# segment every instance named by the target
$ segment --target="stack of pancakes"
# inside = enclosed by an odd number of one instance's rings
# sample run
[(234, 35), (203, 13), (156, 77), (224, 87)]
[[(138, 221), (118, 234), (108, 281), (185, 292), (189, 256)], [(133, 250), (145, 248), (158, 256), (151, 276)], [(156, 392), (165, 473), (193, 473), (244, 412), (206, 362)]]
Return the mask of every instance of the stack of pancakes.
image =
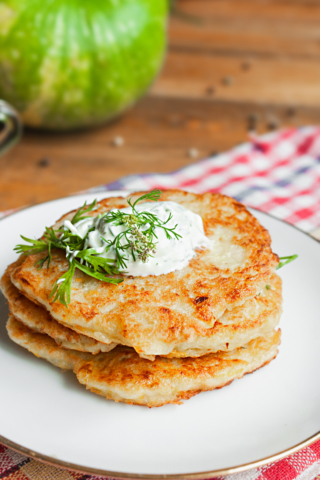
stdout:
[[(72, 369), (79, 381), (92, 391), (112, 400), (152, 407), (172, 403), (178, 403), (202, 391), (220, 388), (269, 363), (277, 354), (281, 330), (275, 331), (282, 311), (281, 280), (274, 272), (280, 259), (271, 251), (271, 240), (269, 234), (245, 208), (233, 199), (217, 194), (198, 195), (179, 191), (167, 191), (162, 193), (160, 201), (174, 201), (202, 217), (205, 234), (211, 241), (211, 248), (198, 251), (187, 267), (164, 275), (140, 277), (125, 277), (121, 284), (115, 285), (97, 280), (77, 270), (72, 281), (71, 302), (67, 307), (49, 298), (55, 282), (69, 267), (63, 250), (54, 250), (51, 265), (38, 270), (35, 263), (47, 253), (19, 257), (17, 262), (9, 266), (1, 281), (1, 288), (9, 303), (10, 313), (7, 328), (11, 340), (62, 369)], [(126, 199), (118, 197), (102, 200), (89, 215), (96, 216), (111, 209), (127, 207)], [(64, 220), (71, 219), (75, 212), (70, 212), (62, 217), (53, 227), (59, 229)], [(140, 192), (131, 196), (134, 200), (141, 196)]]

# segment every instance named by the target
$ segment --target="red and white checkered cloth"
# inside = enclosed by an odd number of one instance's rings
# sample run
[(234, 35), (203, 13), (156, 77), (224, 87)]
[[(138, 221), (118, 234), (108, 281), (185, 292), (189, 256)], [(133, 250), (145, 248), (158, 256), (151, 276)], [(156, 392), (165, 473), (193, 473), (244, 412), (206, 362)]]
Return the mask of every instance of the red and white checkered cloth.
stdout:
[[(260, 137), (252, 136), (249, 142), (239, 146), (230, 151), (201, 161), (169, 174), (152, 174), (129, 176), (111, 184), (102, 186), (89, 190), (89, 192), (124, 189), (133, 190), (146, 190), (154, 188), (178, 188), (200, 193), (208, 191), (219, 192), (233, 197), (249, 206), (257, 208), (294, 225), (320, 239), (320, 127), (306, 127), (299, 129), (287, 129)], [(229, 480), (320, 480), (320, 440), (312, 445), (282, 460), (259, 468), (225, 477)], [(0, 479), (21, 480), (55, 480), (63, 479), (100, 480), (101, 478), (64, 471), (57, 468), (43, 465), (0, 445)], [(1, 215), (7, 215), (12, 212), (6, 212)]]
[(150, 174), (125, 177), (113, 183), (100, 188), (110, 190), (121, 189), (138, 190), (147, 190), (155, 187), (164, 188), (178, 188), (200, 193), (208, 191), (223, 193), (249, 206), (257, 208), (274, 216), (293, 224), (308, 233), (320, 225), (320, 127), (306, 127), (298, 130), (290, 129), (272, 133), (259, 137), (251, 136), (251, 141), (241, 145), (228, 152), (214, 156), (170, 174)]

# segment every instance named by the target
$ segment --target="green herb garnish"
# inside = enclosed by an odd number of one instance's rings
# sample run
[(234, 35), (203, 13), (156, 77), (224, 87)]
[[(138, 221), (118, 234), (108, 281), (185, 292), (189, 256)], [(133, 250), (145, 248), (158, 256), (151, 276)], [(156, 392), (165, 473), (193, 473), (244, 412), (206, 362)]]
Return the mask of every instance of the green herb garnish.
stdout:
[(280, 269), (281, 268), (294, 260), (299, 256), (296, 253), (295, 255), (283, 257), (279, 257), (280, 262), (276, 268), (276, 270)]
[[(168, 239), (175, 237), (176, 239), (183, 238), (175, 231), (177, 224), (171, 229), (166, 226), (172, 218), (172, 213), (170, 212), (166, 221), (162, 221), (155, 215), (147, 211), (138, 212), (135, 208), (136, 204), (143, 200), (150, 200), (157, 201), (160, 197), (161, 191), (156, 189), (151, 192), (140, 197), (132, 204), (131, 198), (126, 201), (132, 207), (132, 213), (129, 214), (118, 211), (113, 211), (102, 215), (99, 221), (103, 223), (110, 223), (114, 226), (126, 225), (127, 229), (117, 235), (113, 241), (107, 240), (102, 236), (100, 237), (107, 243), (109, 248), (114, 247), (116, 251), (117, 263), (117, 268), (126, 268), (126, 261), (128, 261), (125, 255), (125, 251), (129, 249), (134, 260), (140, 260), (145, 263), (150, 255), (155, 252), (156, 246), (155, 239), (158, 238), (155, 232), (156, 227), (161, 228), (164, 230)], [(125, 239), (126, 243), (120, 243)]]
[[(50, 296), (54, 302), (58, 300), (67, 307), (70, 302), (71, 296), (71, 284), (76, 268), (93, 277), (102, 281), (114, 284), (120, 284), (124, 278), (115, 278), (114, 275), (120, 275), (119, 269), (126, 269), (128, 259), (125, 254), (130, 253), (135, 261), (147, 262), (149, 257), (156, 251), (157, 237), (155, 231), (156, 227), (164, 229), (168, 239), (182, 237), (175, 231), (177, 224), (172, 228), (166, 226), (172, 218), (171, 211), (166, 221), (162, 221), (154, 214), (144, 211), (138, 212), (135, 208), (138, 202), (145, 200), (157, 201), (160, 197), (162, 191), (156, 189), (140, 197), (132, 204), (131, 197), (126, 201), (132, 209), (132, 213), (125, 213), (118, 210), (112, 211), (93, 217), (93, 224), (83, 238), (63, 225), (57, 231), (52, 228), (47, 228), (42, 238), (38, 240), (30, 239), (21, 235), (22, 239), (30, 245), (18, 244), (14, 249), (17, 253), (28, 255), (47, 252), (46, 256), (35, 263), (40, 270), (46, 263), (48, 269), (52, 258), (52, 249), (61, 249), (66, 251), (66, 256), (70, 268), (56, 281)], [(116, 259), (101, 257), (94, 248), (88, 248), (88, 236), (94, 230), (98, 230), (106, 254), (112, 247), (116, 254)], [(76, 213), (70, 223), (74, 225), (91, 216), (85, 215), (96, 208), (97, 199), (91, 204), (87, 206), (86, 202)], [(112, 226), (124, 226), (127, 227), (112, 240), (106, 240), (103, 236), (106, 224), (112, 224)]]
[(95, 209), (97, 202), (97, 200), (95, 199), (92, 204), (91, 203), (88, 207), (86, 201), (84, 204), (76, 213), (72, 219), (71, 222), (73, 225), (80, 221), (84, 219), (89, 218), (89, 216), (85, 214)]

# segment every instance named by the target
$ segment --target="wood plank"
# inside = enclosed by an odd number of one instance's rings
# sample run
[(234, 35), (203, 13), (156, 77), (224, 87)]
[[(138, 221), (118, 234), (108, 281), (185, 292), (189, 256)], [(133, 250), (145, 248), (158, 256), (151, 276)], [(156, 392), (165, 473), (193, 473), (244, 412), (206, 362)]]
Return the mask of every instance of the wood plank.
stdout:
[(234, 54), (240, 53), (252, 56), (258, 55), (273, 56), (313, 57), (320, 58), (320, 32), (319, 28), (320, 12), (320, 2), (313, 3), (307, 2), (300, 3), (293, 2), (241, 0), (202, 0), (192, 1), (184, 0), (176, 3), (176, 12), (172, 17), (170, 24), (170, 45), (176, 49), (181, 48), (192, 50), (201, 50)]
[(256, 24), (260, 27), (260, 22), (276, 21), (286, 29), (285, 21), (294, 21), (298, 24), (303, 24), (303, 22), (311, 22), (311, 24), (316, 25), (317, 19), (316, 13), (320, 7), (320, 0), (311, 1), (309, 0), (298, 1), (290, 0), (196, 0), (177, 0), (174, 5), (177, 8), (204, 19), (204, 21), (213, 21), (221, 19), (229, 23), (241, 21), (243, 19), (250, 20), (253, 29)]
[[(36, 203), (63, 196), (88, 188), (113, 181), (125, 175), (150, 172), (169, 172), (182, 167), (214, 152), (226, 150), (248, 138), (248, 125), (256, 124), (260, 133), (274, 126), (275, 119), (281, 126), (320, 123), (320, 110), (316, 108), (300, 108), (296, 111), (283, 107), (261, 106), (249, 103), (240, 105), (227, 102), (165, 98), (146, 98), (133, 109), (116, 122), (98, 129), (84, 132), (54, 135), (27, 131), (21, 143), (10, 152), (0, 158), (0, 210)], [(113, 147), (111, 143), (115, 135), (121, 135), (125, 140), (124, 146), (120, 148)], [(189, 148), (196, 148), (199, 153), (198, 159), (188, 156)], [(48, 158), (48, 164), (42, 161)]]
[[(320, 61), (280, 58), (256, 58), (252, 60), (249, 70), (243, 70), (242, 65), (245, 58), (222, 55), (217, 55), (183, 52), (169, 51), (163, 71), (151, 92), (153, 96), (159, 96), (201, 99), (207, 99), (207, 101), (222, 100), (237, 102), (251, 102), (259, 104), (303, 105), (308, 106), (320, 105)], [(225, 80), (231, 83), (226, 85)]]
[[(0, 159), (0, 210), (31, 204), (59, 197), (101, 184), (111, 182), (125, 175), (150, 172), (170, 172), (208, 155), (214, 151), (224, 151), (247, 139), (248, 126), (256, 125), (259, 132), (280, 126), (320, 123), (320, 61), (320, 35), (319, 24), (320, 1), (302, 0), (180, 0), (177, 5), (188, 15), (200, 15), (203, 19), (200, 25), (173, 18), (170, 25), (170, 50), (162, 73), (149, 95), (132, 110), (110, 125), (89, 131), (56, 135), (27, 131), (20, 145)], [(118, 134), (126, 140), (124, 146), (118, 149), (111, 142)], [(195, 159), (187, 154), (191, 148), (197, 149), (199, 156)], [(250, 58), (249, 68), (242, 66)]]

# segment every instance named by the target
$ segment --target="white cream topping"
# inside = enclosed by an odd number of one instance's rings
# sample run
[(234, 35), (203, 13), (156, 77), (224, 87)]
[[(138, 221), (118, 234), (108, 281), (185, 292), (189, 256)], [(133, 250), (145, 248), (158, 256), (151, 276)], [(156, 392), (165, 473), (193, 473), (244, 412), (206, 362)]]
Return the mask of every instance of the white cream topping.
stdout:
[[(172, 235), (171, 239), (167, 238), (165, 231), (160, 227), (155, 227), (155, 233), (158, 238), (154, 238), (156, 245), (156, 251), (149, 257), (145, 263), (140, 260), (134, 260), (130, 249), (125, 251), (127, 268), (119, 269), (123, 275), (144, 276), (166, 274), (170, 272), (184, 268), (196, 254), (196, 249), (203, 248), (209, 248), (211, 244), (210, 240), (205, 236), (201, 217), (175, 202), (167, 201), (154, 203), (148, 202), (135, 205), (137, 212), (147, 211), (155, 215), (162, 221), (166, 221), (171, 212), (172, 218), (165, 226), (173, 229), (177, 224), (175, 232), (182, 237), (177, 239)], [(127, 225), (115, 226), (111, 223), (99, 222), (98, 217), (90, 217), (72, 225), (70, 221), (64, 221), (64, 228), (84, 238), (90, 228), (95, 227), (95, 229), (89, 233), (86, 248), (94, 248), (99, 256), (116, 260), (116, 251), (113, 246), (106, 252), (107, 243), (101, 237), (111, 241), (120, 233), (127, 229)], [(118, 211), (131, 214), (132, 208), (128, 207)], [(126, 244), (124, 237), (121, 244)]]

